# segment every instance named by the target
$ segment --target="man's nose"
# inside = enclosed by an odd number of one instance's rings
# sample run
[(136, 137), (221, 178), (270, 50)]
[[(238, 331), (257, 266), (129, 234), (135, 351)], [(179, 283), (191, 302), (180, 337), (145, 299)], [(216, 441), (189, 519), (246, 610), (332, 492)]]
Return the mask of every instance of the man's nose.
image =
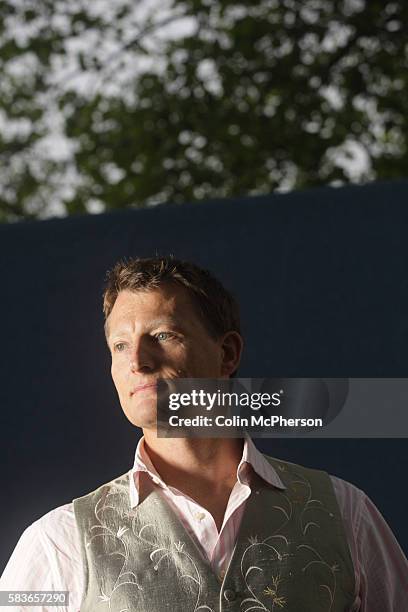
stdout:
[(132, 372), (151, 371), (155, 369), (156, 365), (155, 358), (152, 350), (149, 350), (148, 343), (142, 339), (141, 339), (134, 348), (130, 356), (130, 368)]

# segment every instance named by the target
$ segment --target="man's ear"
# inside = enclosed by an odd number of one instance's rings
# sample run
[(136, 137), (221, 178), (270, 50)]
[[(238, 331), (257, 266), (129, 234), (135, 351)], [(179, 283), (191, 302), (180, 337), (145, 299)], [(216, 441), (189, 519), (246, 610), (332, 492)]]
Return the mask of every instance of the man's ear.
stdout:
[(222, 357), (221, 370), (222, 376), (229, 377), (237, 370), (240, 362), (243, 348), (243, 339), (239, 333), (235, 331), (229, 331), (224, 334), (221, 345), (222, 349)]

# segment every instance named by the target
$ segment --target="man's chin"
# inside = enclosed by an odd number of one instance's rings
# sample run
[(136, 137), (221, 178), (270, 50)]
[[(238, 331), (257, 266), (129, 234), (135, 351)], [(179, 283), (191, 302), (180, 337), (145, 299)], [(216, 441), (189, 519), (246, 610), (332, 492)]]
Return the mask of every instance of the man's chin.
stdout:
[[(131, 424), (142, 429), (157, 431), (157, 394), (155, 391), (154, 394), (150, 393), (148, 397), (141, 397), (133, 396), (124, 404), (122, 404), (122, 408), (127, 418)], [(159, 428), (162, 429), (162, 427), (166, 425), (168, 429), (168, 422), (161, 423), (159, 419)]]
[(151, 419), (145, 418), (147, 419), (140, 418), (140, 416), (129, 416), (127, 417), (130, 423), (134, 426), (144, 430), (155, 430), (156, 432), (157, 427), (157, 423), (156, 419)]
[(144, 402), (139, 407), (138, 403), (134, 403), (123, 408), (125, 415), (132, 425), (142, 428), (156, 428), (157, 424), (157, 413), (156, 400), (149, 402)]

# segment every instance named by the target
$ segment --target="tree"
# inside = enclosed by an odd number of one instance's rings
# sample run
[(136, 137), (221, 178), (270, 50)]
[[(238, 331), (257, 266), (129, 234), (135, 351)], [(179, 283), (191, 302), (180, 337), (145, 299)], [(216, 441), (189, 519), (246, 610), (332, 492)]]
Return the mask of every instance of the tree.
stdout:
[(1, 106), (0, 111), (0, 220), (8, 220), (149, 205), (168, 201), (180, 203), (206, 198), (257, 194), (325, 184), (338, 184), (404, 176), (408, 162), (406, 117), (408, 110), (406, 24), (408, 20), (408, 5), (401, 1), (380, 2), (375, 0), (257, 0), (244, 4), (229, 0), (115, 0), (4, 0), (0, 5)]

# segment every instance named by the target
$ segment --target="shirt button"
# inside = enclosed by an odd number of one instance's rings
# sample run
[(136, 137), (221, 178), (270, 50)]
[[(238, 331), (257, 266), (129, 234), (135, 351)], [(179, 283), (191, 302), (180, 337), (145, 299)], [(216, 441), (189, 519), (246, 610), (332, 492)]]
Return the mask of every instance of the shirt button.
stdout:
[(202, 521), (204, 519), (206, 515), (205, 514), (201, 512), (198, 512), (195, 514), (195, 518), (200, 521)]
[(229, 602), (231, 602), (235, 600), (236, 596), (236, 594), (234, 590), (230, 589), (226, 589), (224, 592), (224, 598)]

